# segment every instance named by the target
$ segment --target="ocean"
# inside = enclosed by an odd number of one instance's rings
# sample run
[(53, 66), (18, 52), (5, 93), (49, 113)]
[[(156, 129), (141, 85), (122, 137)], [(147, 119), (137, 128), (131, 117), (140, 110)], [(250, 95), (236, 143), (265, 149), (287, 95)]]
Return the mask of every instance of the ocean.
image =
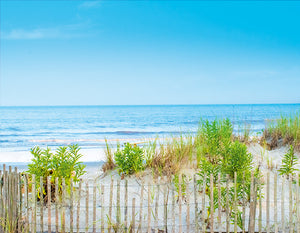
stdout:
[(119, 140), (128, 141), (135, 139), (141, 140), (149, 138), (175, 136), (181, 133), (196, 133), (200, 119), (206, 119), (211, 120), (225, 118), (231, 119), (234, 124), (234, 129), (236, 133), (247, 125), (251, 124), (251, 129), (254, 134), (261, 132), (264, 128), (268, 120), (276, 119), (283, 115), (287, 115), (299, 112), (300, 104), (275, 104), (253, 105), (248, 104), (246, 105), (181, 105), (141, 106), (67, 106), (21, 107), (0, 107), (0, 151), (27, 151), (31, 148), (37, 145), (41, 147), (55, 147), (75, 143), (79, 144), (82, 148), (94, 148), (103, 147), (105, 138), (112, 142)]

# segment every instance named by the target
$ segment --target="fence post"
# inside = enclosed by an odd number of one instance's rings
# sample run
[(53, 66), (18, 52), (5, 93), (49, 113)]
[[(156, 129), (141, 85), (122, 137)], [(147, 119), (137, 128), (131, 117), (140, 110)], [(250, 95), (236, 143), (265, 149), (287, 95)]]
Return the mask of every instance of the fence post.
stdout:
[(229, 233), (230, 223), (229, 208), (229, 176), (227, 173), (226, 178), (226, 233)]
[(274, 223), (275, 233), (278, 233), (277, 216), (277, 173), (274, 173)]
[(85, 229), (86, 228), (85, 232), (88, 233), (89, 227), (89, 183), (87, 179), (86, 184), (86, 205), (85, 203), (86, 207), (86, 225)]
[(155, 205), (155, 229), (156, 227), (155, 232), (158, 232), (158, 205), (159, 199), (160, 187), (158, 183), (157, 188), (156, 198)]
[(128, 228), (127, 224), (128, 226), (128, 181), (126, 178), (125, 183), (125, 201), (124, 216), (124, 224), (125, 232), (126, 232)]
[(179, 180), (178, 200), (179, 210), (179, 233), (182, 233), (182, 186), (181, 188), (182, 182), (182, 176), (180, 173), (178, 178)]
[[(169, 190), (167, 185), (165, 183), (164, 186), (164, 229), (166, 233), (168, 230), (167, 221), (168, 217), (167, 219), (168, 212), (167, 214), (168, 202), (168, 198)], [(167, 191), (168, 188), (168, 193)]]
[(47, 199), (48, 215), (48, 233), (51, 233), (51, 189), (50, 176), (48, 176), (47, 179), (47, 195), (48, 201)]
[(221, 216), (221, 175), (222, 174), (218, 173), (218, 223), (219, 233), (222, 233)]
[(286, 231), (285, 230), (285, 217), (284, 202), (284, 198), (285, 186), (284, 188), (285, 184), (285, 177), (283, 174), (282, 178), (282, 182), (281, 197), (281, 218), (282, 232)]
[(292, 186), (293, 176), (291, 175), (289, 175), (289, 232), (292, 233), (294, 230), (292, 218), (293, 218), (293, 201), (292, 190)]
[(198, 208), (197, 193), (197, 186), (196, 173), (193, 177), (193, 182), (194, 194), (195, 210), (195, 228), (197, 233), (199, 232), (198, 216)]
[(138, 231), (141, 232), (143, 221), (143, 200), (144, 182), (142, 179), (140, 194), (140, 207), (139, 218), (139, 222)]
[(189, 191), (189, 183), (187, 182), (185, 194), (186, 200), (186, 204), (187, 208), (186, 213), (187, 211), (186, 216), (186, 222), (187, 226), (186, 228), (186, 232), (189, 233), (190, 229), (190, 199), (189, 194), (190, 196)]
[(132, 224), (131, 231), (131, 232), (135, 232), (135, 200), (137, 199), (133, 198), (132, 201), (132, 222), (131, 226)]
[(237, 233), (237, 174), (238, 173), (234, 172), (234, 208), (235, 212), (234, 217), (235, 221), (234, 219), (234, 232)]
[(270, 212), (269, 214), (270, 208), (270, 173), (268, 170), (267, 175), (267, 179), (266, 196), (266, 227), (267, 233), (270, 233), (270, 225), (269, 227), (270, 221)]
[(104, 217), (105, 219), (104, 212), (104, 186), (102, 183), (101, 188), (101, 232), (103, 233), (105, 228), (104, 227)]
[(80, 225), (79, 226), (80, 220), (79, 221), (80, 215), (80, 205), (81, 195), (82, 179), (80, 179), (79, 182), (78, 193), (77, 208), (77, 212), (76, 223), (77, 233), (79, 233), (79, 229)]
[(172, 226), (173, 224), (172, 228), (172, 232), (175, 233), (176, 231), (176, 229), (175, 224), (176, 226), (175, 219), (175, 189), (174, 191), (175, 187), (173, 187), (172, 190)]
[(96, 184), (96, 178), (93, 183), (93, 233), (96, 233), (96, 193), (97, 195), (96, 191), (97, 193)]
[(203, 182), (202, 193), (202, 232), (205, 233), (206, 229), (205, 219), (206, 215), (205, 197), (206, 195), (206, 174), (204, 174)]
[(258, 227), (259, 233), (263, 232), (262, 231), (262, 186), (260, 180), (259, 183), (259, 212), (258, 223)]
[(299, 191), (300, 181), (299, 183), (300, 179), (299, 174), (298, 172), (296, 175), (296, 229), (297, 233), (300, 233), (300, 228), (299, 223), (300, 225), (300, 221), (299, 216), (300, 218), (299, 211)]
[(119, 212), (121, 212), (120, 207), (120, 180), (117, 180), (117, 199), (116, 214), (116, 221), (118, 226), (119, 226), (121, 221), (120, 219), (121, 217), (120, 218), (121, 213)]
[(251, 175), (251, 179), (250, 192), (250, 205), (249, 222), (249, 230), (248, 228), (249, 233), (254, 233), (255, 229), (254, 230), (255, 222), (254, 201), (254, 175), (252, 171)]
[(213, 193), (213, 187), (214, 189), (213, 182), (213, 174), (210, 174), (210, 213), (211, 211), (210, 216), (210, 232), (213, 233), (214, 231), (214, 208)]
[(55, 219), (56, 229), (56, 233), (57, 233), (59, 232), (58, 227), (59, 229), (58, 214), (58, 204), (59, 200), (58, 187), (58, 177), (56, 177), (55, 180)]
[(73, 233), (73, 224), (74, 216), (73, 218), (74, 212), (73, 197), (74, 188), (73, 179), (72, 177), (70, 180), (70, 233)]
[(151, 193), (150, 186), (150, 182), (148, 182), (148, 217), (147, 215), (148, 219), (148, 223), (147, 232), (150, 233), (151, 231)]
[(65, 188), (65, 180), (66, 179), (62, 178), (62, 186), (61, 201), (61, 223), (62, 233), (65, 233), (65, 201), (66, 197), (65, 190), (66, 186)]
[(33, 173), (32, 178), (32, 210), (33, 208), (32, 216), (33, 214), (32, 219), (33, 229), (33, 233), (36, 233), (36, 185), (35, 176)]
[[(111, 179), (110, 189), (110, 193), (109, 208), (109, 220), (111, 223), (112, 219), (112, 211), (113, 195), (113, 181), (114, 181), (112, 177)], [(110, 233), (111, 231), (111, 224), (109, 224), (108, 231)]]
[(44, 195), (43, 190), (43, 185), (44, 185), (43, 181), (43, 177), (41, 175), (40, 180), (40, 220), (41, 228), (41, 232), (44, 232), (43, 225), (43, 207), (44, 203), (43, 196)]

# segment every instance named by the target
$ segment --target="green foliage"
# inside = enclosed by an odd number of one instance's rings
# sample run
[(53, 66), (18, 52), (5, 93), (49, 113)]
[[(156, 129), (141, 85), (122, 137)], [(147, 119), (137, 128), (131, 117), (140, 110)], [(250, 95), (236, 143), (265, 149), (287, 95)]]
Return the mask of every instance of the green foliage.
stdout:
[(295, 155), (293, 146), (291, 145), (287, 153), (283, 156), (282, 163), (282, 164), (279, 170), (279, 174), (282, 175), (293, 175), (296, 173), (294, 172), (299, 170), (295, 168), (295, 166), (297, 163), (298, 159)]
[[(78, 161), (83, 155), (79, 153), (80, 149), (78, 145), (70, 145), (68, 146), (61, 146), (53, 153), (50, 148), (42, 149), (38, 147), (31, 148), (31, 153), (33, 156), (32, 162), (28, 166), (28, 173), (36, 176), (37, 185), (36, 185), (38, 193), (40, 188), (39, 183), (40, 177), (43, 177), (44, 184), (46, 184), (47, 176), (51, 176), (51, 181), (52, 185), (55, 181), (55, 177), (59, 177), (59, 185), (61, 190), (61, 178), (64, 178), (68, 188), (71, 178), (72, 178), (75, 183), (79, 181), (80, 177), (86, 172), (84, 171), (85, 165)], [(44, 193), (46, 193), (46, 189), (44, 187)]]
[[(238, 220), (237, 224), (241, 224), (240, 219), (240, 211), (238, 207), (235, 211), (233, 208), (234, 192), (234, 183), (229, 182), (229, 191), (227, 195), (225, 185), (226, 181), (227, 183), (226, 177), (233, 180), (235, 172), (237, 175), (237, 181), (236, 185), (237, 195), (237, 202), (241, 204), (244, 200), (248, 201), (250, 196), (250, 191), (251, 173), (253, 169), (253, 159), (252, 154), (248, 153), (246, 145), (238, 141), (234, 141), (232, 125), (228, 118), (224, 120), (215, 120), (211, 122), (207, 121), (202, 121), (199, 128), (198, 134), (195, 140), (198, 164), (200, 171), (198, 174), (200, 178), (198, 182), (200, 189), (202, 189), (204, 184), (206, 195), (210, 195), (210, 176), (213, 175), (213, 182), (214, 186), (213, 190), (214, 204), (214, 209), (219, 208), (224, 209), (226, 204), (226, 197), (228, 196), (229, 209), (231, 217), (237, 214), (238, 216)], [(218, 198), (218, 190), (217, 186), (218, 174), (220, 174), (221, 193), (222, 199), (219, 207)], [(208, 207), (208, 219), (210, 215), (210, 207)], [(255, 176), (259, 177), (259, 171), (258, 171)]]
[(233, 127), (229, 119), (223, 120), (214, 120), (213, 122), (209, 122), (208, 120), (200, 122), (198, 133), (195, 140), (196, 140), (197, 153), (198, 161), (199, 161), (201, 157), (206, 157), (210, 162), (214, 164), (218, 164), (222, 158), (222, 154), (231, 142), (232, 140)]
[(223, 166), (223, 167), (225, 174), (229, 174), (232, 179), (234, 177), (234, 173), (236, 172), (238, 177), (242, 176), (244, 174), (243, 173), (251, 171), (252, 166), (253, 156), (249, 153), (248, 153), (246, 145), (238, 141), (236, 141), (227, 146), (229, 147), (224, 151), (223, 157), (224, 155)]
[(119, 171), (120, 174), (129, 175), (140, 171), (144, 169), (145, 165), (144, 164), (144, 159), (143, 150), (139, 147), (136, 144), (132, 145), (129, 143), (125, 143), (125, 147), (121, 150), (119, 145), (116, 152), (115, 153), (115, 162)]

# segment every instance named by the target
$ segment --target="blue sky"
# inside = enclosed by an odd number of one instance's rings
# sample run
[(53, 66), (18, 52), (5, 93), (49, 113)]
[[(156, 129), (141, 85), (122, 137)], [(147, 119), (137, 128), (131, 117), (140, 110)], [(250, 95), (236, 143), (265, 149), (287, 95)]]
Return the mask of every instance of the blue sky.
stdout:
[(0, 104), (4, 106), (9, 105), (112, 105), (135, 104), (203, 104), (283, 103), (300, 103), (300, 1), (280, 2), (215, 1), (211, 2), (199, 1), (103, 1), (1, 1), (1, 57)]

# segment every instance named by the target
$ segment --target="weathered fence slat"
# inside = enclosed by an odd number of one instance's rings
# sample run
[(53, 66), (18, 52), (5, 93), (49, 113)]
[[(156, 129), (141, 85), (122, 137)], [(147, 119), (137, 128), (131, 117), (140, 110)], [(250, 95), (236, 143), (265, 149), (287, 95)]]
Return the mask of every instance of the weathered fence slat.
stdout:
[(221, 206), (221, 175), (222, 174), (218, 173), (218, 225), (219, 233), (222, 233), (221, 218), (221, 209), (222, 211)]
[(47, 178), (47, 200), (48, 216), (48, 223), (47, 221), (48, 227), (48, 233), (51, 233), (51, 178), (49, 175)]
[(274, 177), (274, 227), (275, 233), (278, 233), (277, 215), (277, 175), (275, 172)]
[(285, 176), (282, 177), (282, 182), (281, 197), (281, 224), (282, 228), (281, 229), (283, 233), (285, 230), (285, 220), (284, 205), (284, 198), (285, 186), (284, 188), (285, 184)]
[(125, 183), (125, 195), (124, 199), (125, 199), (124, 215), (124, 226), (125, 232), (127, 231), (128, 227), (128, 181), (126, 178)]
[(73, 198), (74, 186), (73, 180), (71, 177), (70, 182), (70, 233), (73, 233), (73, 227), (74, 215), (73, 217), (74, 213), (74, 205), (73, 201), (74, 202)]
[[(113, 185), (114, 181), (113, 178), (111, 178), (110, 191), (109, 207), (109, 221), (112, 221), (112, 211), (113, 195)], [(111, 231), (111, 224), (109, 224), (108, 228), (108, 232), (110, 233)]]
[(186, 226), (187, 224), (186, 229), (186, 233), (189, 233), (190, 231), (190, 198), (189, 187), (189, 183), (187, 183), (186, 188), (185, 194), (186, 200)]
[(270, 211), (269, 213), (270, 207), (270, 173), (268, 170), (267, 174), (267, 178), (266, 191), (266, 227), (267, 233), (270, 233)]
[(255, 192), (254, 183), (254, 175), (252, 171), (251, 175), (251, 179), (250, 192), (250, 206), (249, 221), (249, 225), (248, 229), (249, 233), (254, 233), (255, 229), (255, 209), (254, 190)]
[(104, 226), (104, 216), (105, 218), (104, 213), (104, 202), (105, 204), (104, 199), (104, 186), (102, 183), (101, 188), (101, 200), (100, 198), (101, 202), (101, 232), (104, 232), (105, 227)]
[(147, 218), (148, 216), (147, 231), (149, 233), (151, 232), (151, 187), (149, 182), (148, 184), (148, 211), (147, 216), (148, 214)]
[(79, 233), (80, 229), (79, 221), (80, 215), (80, 208), (81, 192), (82, 185), (82, 181), (80, 178), (79, 182), (78, 193), (77, 206), (77, 210), (76, 225), (77, 233)]
[(41, 175), (40, 180), (40, 224), (41, 232), (44, 232), (43, 219), (44, 218), (43, 215), (44, 209), (43, 211), (44, 201), (44, 197), (43, 199), (44, 194), (43, 189), (44, 189), (43, 185), (44, 186), (43, 178)]
[(226, 178), (226, 233), (229, 233), (230, 229), (230, 223), (229, 208), (229, 176), (227, 173)]
[(206, 223), (205, 225), (206, 211), (205, 201), (206, 191), (206, 174), (204, 174), (202, 189), (202, 211), (201, 209), (202, 213), (202, 232), (205, 233), (206, 231)]
[(32, 178), (32, 210), (33, 208), (32, 217), (32, 222), (33, 226), (32, 231), (34, 233), (36, 233), (36, 183), (35, 176), (33, 173)]
[(179, 214), (178, 212), (179, 218), (179, 233), (182, 233), (182, 185), (181, 187), (182, 183), (182, 175), (180, 174), (178, 178), (178, 200)]
[(234, 172), (234, 213), (235, 211), (234, 216), (234, 232), (237, 233), (237, 174), (238, 173)]
[(86, 204), (85, 202), (86, 207), (85, 205), (86, 211), (86, 218), (85, 216), (86, 221), (85, 232), (88, 233), (89, 229), (89, 183), (90, 182), (86, 181)]
[(292, 233), (294, 231), (293, 222), (293, 199), (292, 192), (293, 194), (292, 186), (293, 176), (291, 175), (289, 175), (289, 232)]
[(296, 228), (297, 233), (300, 233), (300, 218), (299, 209), (300, 211), (299, 204), (300, 206), (299, 199), (299, 192), (300, 180), (300, 176), (299, 176), (300, 174), (296, 174), (296, 226), (297, 230)]
[(55, 180), (55, 219), (56, 229), (56, 233), (57, 233), (59, 232), (58, 227), (59, 229), (58, 216), (58, 207), (59, 201), (58, 186), (58, 177), (56, 177)]
[(121, 217), (120, 214), (121, 216), (120, 203), (120, 180), (117, 180), (117, 198), (116, 213), (116, 221), (118, 226), (119, 226), (121, 221)]
[(95, 178), (93, 185), (93, 233), (96, 233), (96, 201), (97, 189), (96, 184), (96, 180)]
[(159, 198), (160, 188), (159, 184), (155, 187), (157, 187), (156, 197), (155, 204), (155, 228), (157, 232), (158, 230), (158, 208)]
[(164, 200), (163, 204), (164, 202), (164, 214), (163, 212), (164, 220), (164, 229), (166, 233), (168, 230), (168, 225), (167, 227), (168, 221), (168, 214), (167, 210), (168, 204), (168, 195), (167, 190), (168, 186), (166, 184), (164, 187), (164, 195), (163, 195)]
[(144, 183), (143, 180), (141, 184), (140, 188), (141, 186), (140, 195), (140, 201), (139, 216), (139, 223), (138, 230), (140, 233), (142, 228), (143, 222), (143, 201), (144, 187)]
[(213, 174), (210, 174), (210, 232), (213, 233), (214, 231), (214, 201), (213, 190), (214, 186), (213, 185)]
[(62, 233), (65, 233), (65, 204), (66, 192), (65, 188), (66, 188), (65, 184), (65, 180), (66, 179), (62, 178), (62, 186), (61, 201), (61, 225)]
[(135, 232), (135, 203), (136, 199), (134, 197), (132, 200), (132, 221), (131, 228), (131, 232)]
[(198, 189), (197, 191), (197, 186), (196, 173), (193, 177), (193, 181), (194, 195), (194, 201), (195, 211), (194, 209), (195, 213), (195, 219), (194, 221), (196, 232), (199, 232), (198, 216), (198, 206), (197, 193)]

